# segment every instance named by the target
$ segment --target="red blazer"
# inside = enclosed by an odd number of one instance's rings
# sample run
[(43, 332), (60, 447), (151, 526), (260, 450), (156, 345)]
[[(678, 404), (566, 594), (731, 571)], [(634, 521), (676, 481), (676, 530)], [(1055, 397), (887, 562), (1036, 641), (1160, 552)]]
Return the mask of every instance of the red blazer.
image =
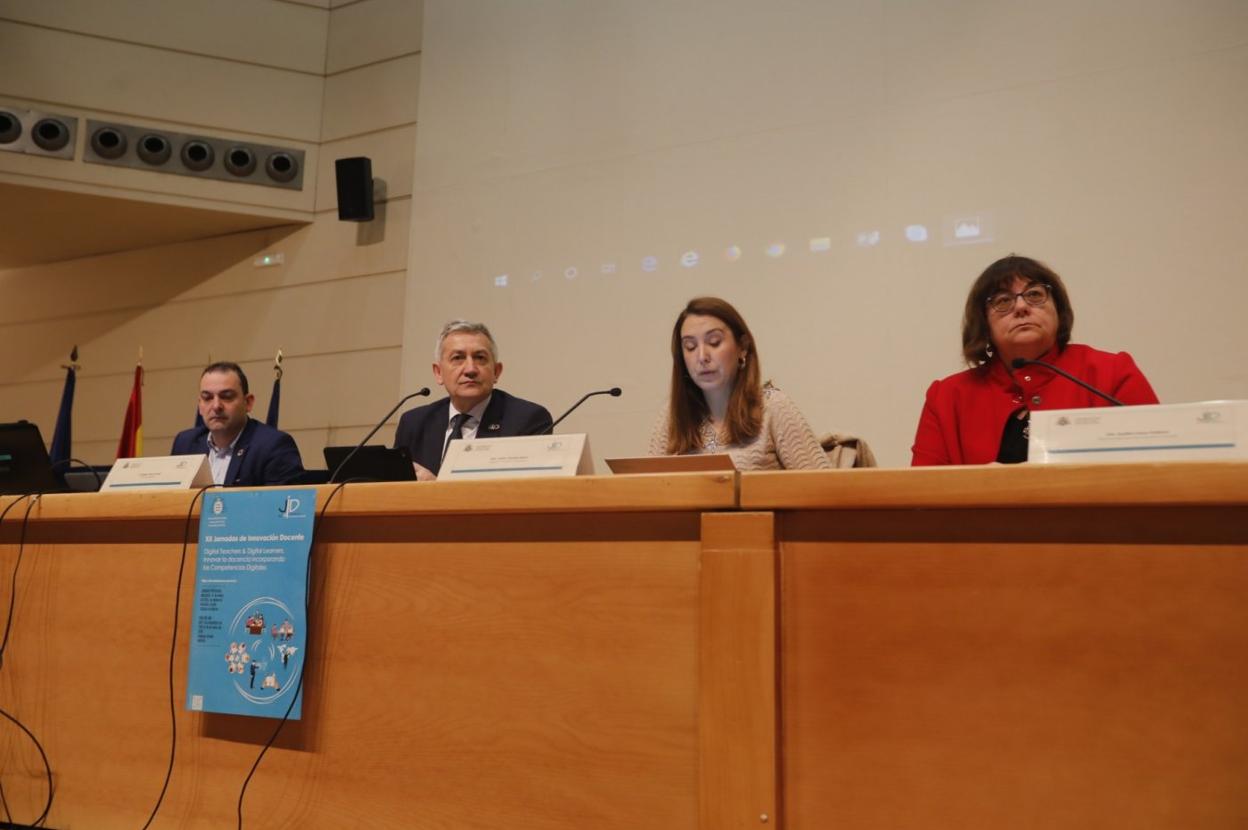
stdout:
[[(997, 458), (1007, 418), (1021, 407), (1038, 410), (1108, 406), (1107, 402), (1044, 367), (1029, 366), (1011, 373), (1000, 359), (981, 367), (964, 371), (930, 384), (912, 448), (912, 466), (991, 463)], [(1041, 358), (1130, 405), (1159, 403), (1156, 394), (1129, 354), (1102, 352), (1083, 345), (1070, 344), (1057, 356), (1050, 352)]]

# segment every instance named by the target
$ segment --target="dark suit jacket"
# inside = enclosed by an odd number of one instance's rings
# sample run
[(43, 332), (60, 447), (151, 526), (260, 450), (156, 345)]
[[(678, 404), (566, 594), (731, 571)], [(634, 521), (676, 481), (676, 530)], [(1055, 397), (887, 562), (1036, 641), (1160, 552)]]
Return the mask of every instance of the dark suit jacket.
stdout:
[[(394, 447), (407, 447), (413, 460), (435, 474), (439, 473), (446, 433), (450, 417), (449, 398), (410, 410), (401, 416), (396, 432)], [(553, 420), (548, 410), (537, 404), (521, 399), (495, 388), (484, 412), (477, 433), (478, 438), (519, 436), (540, 434), (550, 429)]]
[[(291, 483), (303, 473), (300, 453), (291, 435), (249, 418), (235, 445), (224, 484), (228, 486), (265, 486)], [(208, 428), (203, 426), (181, 431), (174, 439), (171, 455), (200, 455), (208, 453)]]

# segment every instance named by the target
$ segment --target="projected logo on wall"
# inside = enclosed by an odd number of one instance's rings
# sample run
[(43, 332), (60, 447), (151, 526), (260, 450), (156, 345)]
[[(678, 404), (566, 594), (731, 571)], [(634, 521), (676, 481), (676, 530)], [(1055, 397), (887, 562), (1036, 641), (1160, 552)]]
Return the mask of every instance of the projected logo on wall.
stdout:
[[(662, 263), (667, 261), (669, 269), (686, 270), (698, 269), (707, 262), (714, 263), (715, 257), (687, 247), (662, 258), (655, 254), (648, 254), (637, 260), (603, 260), (596, 268), (602, 277), (628, 274), (637, 265), (644, 274), (660, 272)], [(946, 215), (941, 224), (940, 238), (944, 247), (986, 243), (996, 238), (995, 222), (991, 212), (979, 211)], [(925, 223), (911, 223), (900, 227), (894, 232), (873, 228), (859, 229), (850, 234), (844, 246), (849, 249), (875, 250), (894, 244), (922, 247), (933, 241), (933, 230)], [(835, 248), (833, 236), (815, 236), (807, 239), (805, 253), (799, 245), (791, 253), (785, 240), (775, 239), (755, 249), (753, 256), (738, 244), (730, 244), (721, 249), (723, 261), (732, 264), (750, 260), (780, 260), (789, 255), (798, 256), (804, 253), (816, 256), (827, 254)], [(566, 281), (576, 280), (582, 273), (576, 265), (555, 265), (552, 270), (563, 275)], [(493, 271), (490, 278), (496, 288), (512, 287), (510, 272)], [(543, 269), (529, 270), (529, 282), (536, 283), (542, 281)], [(591, 265), (586, 273), (592, 275), (595, 268)]]

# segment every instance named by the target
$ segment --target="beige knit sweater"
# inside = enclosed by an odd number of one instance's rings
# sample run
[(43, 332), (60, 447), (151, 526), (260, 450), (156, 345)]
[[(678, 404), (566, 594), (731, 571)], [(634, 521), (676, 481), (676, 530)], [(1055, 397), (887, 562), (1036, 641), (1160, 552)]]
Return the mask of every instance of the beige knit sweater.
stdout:
[[(770, 386), (765, 386), (763, 400), (763, 422), (758, 436), (748, 443), (731, 445), (721, 444), (710, 421), (701, 424), (702, 447), (690, 454), (729, 453), (738, 470), (831, 469), (832, 465), (808, 423), (792, 400), (780, 390)], [(670, 407), (665, 405), (652, 431), (649, 448), (650, 455), (665, 455)]]

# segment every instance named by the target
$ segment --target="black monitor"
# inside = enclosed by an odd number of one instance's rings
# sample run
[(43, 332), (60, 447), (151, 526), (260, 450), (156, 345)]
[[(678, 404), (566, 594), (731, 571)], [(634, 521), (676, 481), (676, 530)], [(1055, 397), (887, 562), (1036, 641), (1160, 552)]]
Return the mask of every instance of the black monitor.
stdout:
[(26, 421), (21, 422), (0, 424), (0, 495), (43, 493), (60, 491), (64, 488), (54, 475), (48, 452), (37, 425)]

